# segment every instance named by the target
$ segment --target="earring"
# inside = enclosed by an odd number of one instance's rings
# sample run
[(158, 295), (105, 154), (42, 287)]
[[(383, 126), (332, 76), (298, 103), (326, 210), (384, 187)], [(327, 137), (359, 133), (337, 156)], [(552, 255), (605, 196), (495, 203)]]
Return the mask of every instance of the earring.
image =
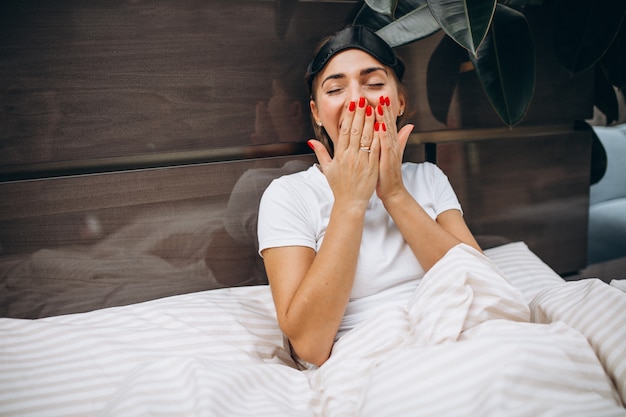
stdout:
[(399, 116), (403, 116), (404, 112), (405, 111), (401, 110), (400, 109)]
[(320, 120), (316, 120), (316, 122), (317, 126), (321, 127), (322, 126), (322, 122)]

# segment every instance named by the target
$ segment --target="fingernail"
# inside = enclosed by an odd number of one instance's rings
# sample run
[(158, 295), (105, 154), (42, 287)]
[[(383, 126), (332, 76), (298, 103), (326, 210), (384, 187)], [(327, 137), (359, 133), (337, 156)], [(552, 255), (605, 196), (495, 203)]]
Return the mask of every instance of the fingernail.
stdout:
[(308, 142), (307, 140), (307, 144), (313, 151), (314, 149), (314, 145), (310, 139)]
[(380, 123), (379, 122), (375, 122), (374, 126), (374, 130), (377, 131), (379, 131), (380, 125)]
[(378, 107), (377, 105), (377, 110), (379, 115), (382, 116), (383, 116), (383, 108), (380, 104)]
[(390, 98), (388, 97), (387, 96), (385, 100), (385, 104), (388, 108), (390, 105)]
[(386, 131), (386, 129), (387, 131), (386, 126), (384, 122), (382, 124), (381, 122), (381, 127), (382, 131)]
[(349, 105), (349, 111), (351, 112), (355, 111), (356, 107), (356, 103), (353, 101), (351, 101)]
[(373, 112), (373, 110), (372, 106), (368, 106), (366, 109), (366, 114), (367, 116), (371, 116)]
[(362, 108), (364, 107), (366, 103), (366, 99), (363, 97), (362, 96), (359, 100), (359, 107)]

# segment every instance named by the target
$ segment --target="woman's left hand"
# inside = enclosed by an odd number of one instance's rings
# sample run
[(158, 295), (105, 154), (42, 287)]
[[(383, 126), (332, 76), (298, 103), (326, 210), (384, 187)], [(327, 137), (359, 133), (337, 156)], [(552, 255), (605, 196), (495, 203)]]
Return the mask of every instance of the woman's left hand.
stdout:
[(404, 151), (410, 134), (415, 126), (407, 124), (398, 131), (396, 123), (397, 116), (393, 111), (388, 98), (381, 96), (379, 104), (376, 108), (376, 115), (375, 136), (378, 136), (380, 144), (379, 176), (376, 190), (378, 197), (384, 202), (392, 196), (405, 191), (401, 170)]

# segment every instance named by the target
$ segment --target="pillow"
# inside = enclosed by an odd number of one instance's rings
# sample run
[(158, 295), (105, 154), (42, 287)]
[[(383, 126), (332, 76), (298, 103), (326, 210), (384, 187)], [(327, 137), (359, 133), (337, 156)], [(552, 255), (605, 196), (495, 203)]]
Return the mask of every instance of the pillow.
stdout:
[(612, 281), (611, 279), (610, 285), (619, 289), (625, 292), (626, 292), (626, 279), (613, 279)]
[(566, 282), (559, 275), (530, 250), (524, 242), (514, 242), (483, 251), (499, 268), (511, 283), (521, 291), (525, 301), (529, 304), (541, 290)]
[(70, 337), (81, 335), (82, 343), (102, 347), (109, 346), (112, 352), (126, 352), (129, 358), (135, 354), (141, 357), (141, 352), (161, 349), (158, 344), (152, 345), (153, 341), (162, 340), (177, 346), (173, 351), (175, 355), (207, 355), (216, 360), (242, 362), (247, 361), (284, 364), (295, 367), (288, 344), (278, 325), (270, 287), (266, 285), (232, 288), (225, 288), (178, 295), (148, 301), (141, 303), (98, 310), (85, 313), (65, 315), (24, 322), (23, 326), (28, 327), (28, 323), (39, 323), (53, 327), (57, 325), (64, 329), (57, 337), (47, 339), (49, 344), (62, 344)]
[(617, 389), (623, 404), (626, 404), (626, 295), (620, 290), (605, 283), (598, 279), (586, 279), (578, 281), (567, 282), (560, 286), (545, 289), (540, 292), (531, 303), (531, 321), (541, 323), (551, 323), (557, 321), (561, 321), (576, 329), (586, 337)]

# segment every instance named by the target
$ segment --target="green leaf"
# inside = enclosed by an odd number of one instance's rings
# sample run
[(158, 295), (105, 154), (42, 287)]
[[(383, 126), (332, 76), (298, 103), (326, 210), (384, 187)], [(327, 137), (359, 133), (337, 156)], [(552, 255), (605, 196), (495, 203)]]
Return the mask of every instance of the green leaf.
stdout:
[(607, 125), (619, 119), (619, 111), (617, 98), (615, 89), (606, 77), (606, 75), (600, 66), (596, 66), (595, 72), (594, 95), (594, 104), (606, 117), (607, 121)]
[(352, 24), (365, 26), (374, 30), (393, 47), (407, 44), (426, 37), (438, 31), (440, 27), (430, 12), (427, 5), (427, 0), (406, 0), (398, 3), (395, 13), (395, 18), (390, 16), (375, 12), (365, 3), (355, 18)]
[(393, 17), (398, 1), (399, 0), (365, 0), (365, 3), (374, 11), (378, 13), (388, 16)]
[(588, 1), (554, 0), (553, 19), (555, 51), (559, 60), (566, 69), (573, 73), (582, 72), (592, 67), (606, 52), (616, 35), (626, 12), (626, 0), (600, 0)]
[(361, 8), (355, 17), (353, 21), (353, 25), (364, 26), (376, 31), (385, 26), (393, 22), (395, 19), (391, 16), (379, 13), (373, 10), (365, 3)]
[(434, 18), (426, 5), (416, 9), (377, 31), (376, 33), (389, 44), (393, 47), (404, 45), (431, 35), (441, 29), (440, 26)]
[(499, 3), (514, 8), (522, 8), (526, 6), (538, 6), (543, 4), (545, 0), (499, 0)]
[(626, 24), (626, 20), (624, 20), (616, 37), (607, 51), (600, 60), (600, 63), (605, 74), (610, 83), (618, 88), (622, 88), (626, 87)]
[(429, 7), (433, 15), (443, 29), (449, 36), (474, 55), (488, 32), (496, 6), (496, 0), (428, 0)]
[(507, 125), (512, 126), (522, 120), (529, 108), (535, 88), (535, 50), (531, 31), (524, 15), (512, 9), (498, 4), (491, 29), (477, 52), (477, 56), (470, 55), (478, 77), (488, 98), (497, 114)]
[(427, 96), (430, 109), (434, 117), (443, 124), (447, 124), (447, 120), (452, 98), (460, 77), (459, 69), (462, 63), (468, 61), (468, 54), (466, 50), (459, 45), (448, 36), (443, 36), (440, 42), (433, 52), (428, 62), (426, 83), (427, 89)]

